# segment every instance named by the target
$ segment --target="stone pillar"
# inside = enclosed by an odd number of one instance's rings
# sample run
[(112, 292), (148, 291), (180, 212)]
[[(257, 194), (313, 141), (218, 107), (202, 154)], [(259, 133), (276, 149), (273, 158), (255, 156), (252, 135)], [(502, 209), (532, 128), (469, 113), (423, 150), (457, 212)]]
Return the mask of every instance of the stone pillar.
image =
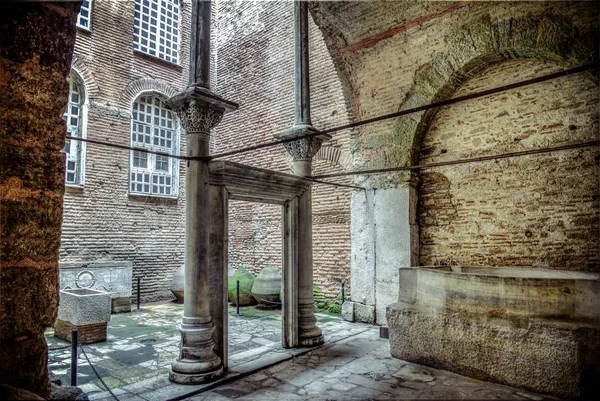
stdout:
[[(182, 384), (196, 384), (216, 380), (223, 372), (222, 360), (214, 351), (215, 344), (213, 334), (214, 330), (210, 302), (223, 302), (209, 291), (210, 271), (209, 255), (210, 215), (210, 191), (208, 162), (200, 159), (209, 155), (210, 130), (220, 122), (225, 111), (234, 110), (238, 107), (235, 103), (224, 100), (209, 90), (210, 18), (211, 2), (195, 0), (192, 5), (192, 35), (190, 67), (190, 83), (187, 89), (168, 100), (166, 105), (177, 112), (186, 135), (187, 156), (194, 159), (189, 160), (186, 175), (185, 277), (184, 292), (184, 314), (180, 328), (181, 338), (179, 355), (172, 365), (169, 377), (171, 381)], [(217, 332), (222, 332), (222, 326)]]
[(224, 369), (227, 370), (228, 360), (228, 297), (227, 293), (228, 273), (228, 194), (226, 186), (210, 185), (210, 258), (209, 287), (211, 291), (211, 301), (210, 305), (211, 315), (215, 329), (213, 336), (215, 343), (215, 352), (221, 359)]
[(66, 129), (62, 116), (68, 101), (69, 86), (66, 79), (69, 73), (76, 32), (76, 19), (81, 2), (35, 3), (1, 2), (0, 7), (0, 35), (2, 42), (0, 49), (0, 224), (0, 383), (25, 389), (46, 398), (49, 390), (48, 371), (48, 351), (44, 336), (45, 329), (53, 324), (57, 314), (59, 272), (58, 265), (63, 205), (65, 159), (61, 150), (64, 146)]
[(351, 266), (352, 300), (354, 311), (354, 316), (357, 321), (368, 323), (387, 324), (385, 310), (388, 305), (397, 302), (399, 290), (399, 268), (418, 265), (419, 249), (419, 237), (416, 211), (417, 207), (416, 178), (399, 187), (374, 189), (357, 192), (353, 195), (351, 207), (351, 241), (352, 249)]
[[(322, 344), (324, 340), (320, 329), (316, 324), (314, 313), (312, 235), (312, 192), (310, 188), (298, 199), (298, 281), (298, 345), (303, 346), (309, 346)], [(279, 139), (296, 137), (319, 132), (311, 125), (310, 112), (309, 52), (308, 47), (308, 10), (306, 1), (295, 1), (294, 6), (295, 40), (295, 123), (292, 128), (274, 136)], [(284, 145), (287, 151), (293, 158), (293, 173), (302, 177), (310, 177), (312, 173), (311, 169), (312, 159), (320, 148), (324, 140), (330, 139), (330, 135), (320, 135), (289, 142)]]

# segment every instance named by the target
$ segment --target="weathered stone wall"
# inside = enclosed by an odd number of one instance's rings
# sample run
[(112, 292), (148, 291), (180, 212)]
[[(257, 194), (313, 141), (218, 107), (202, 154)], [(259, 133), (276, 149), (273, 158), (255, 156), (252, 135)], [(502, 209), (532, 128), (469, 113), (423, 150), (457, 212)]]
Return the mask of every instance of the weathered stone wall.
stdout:
[[(427, 104), (448, 97), (465, 80), (482, 69), (500, 61), (515, 58), (537, 58), (556, 61), (566, 66), (581, 65), (598, 59), (598, 18), (600, 6), (597, 2), (417, 2), (411, 1), (387, 2), (318, 2), (312, 3), (312, 13), (324, 35), (330, 51), (340, 72), (345, 94), (357, 121)], [(362, 127), (352, 145), (353, 162), (357, 168), (370, 168), (402, 166), (416, 161), (422, 135), (433, 113), (419, 113)], [(399, 174), (358, 179), (380, 188), (408, 182), (407, 174)]]
[[(294, 123), (293, 2), (217, 1), (217, 74), (213, 86), (218, 93), (241, 104), (238, 111), (224, 117), (223, 122), (215, 129), (212, 152), (216, 153), (273, 140), (273, 135), (290, 127)], [(349, 222), (350, 190), (316, 184), (313, 188), (313, 222), (314, 282), (332, 296), (338, 293), (341, 280), (349, 282), (350, 235)], [(230, 208), (230, 267), (236, 268), (242, 266), (254, 272), (266, 264), (281, 267), (281, 212), (279, 207), (236, 202), (232, 202)], [(346, 103), (338, 77), (320, 32), (310, 20), (310, 59), (312, 122), (316, 128), (328, 128), (349, 122)], [(313, 164), (313, 174), (349, 170), (349, 146), (350, 132), (346, 131), (335, 136), (317, 155)], [(227, 159), (263, 168), (291, 172), (291, 160), (287, 158), (282, 145), (231, 157)]]
[[(344, 96), (351, 105), (353, 119), (362, 120), (432, 103), (450, 97), (460, 85), (483, 70), (506, 60), (529, 59), (552, 61), (565, 68), (597, 61), (600, 6), (597, 2), (474, 2), (371, 1), (367, 2), (310, 2), (311, 12), (324, 37), (342, 82)], [(409, 237), (398, 236), (381, 241), (390, 225), (353, 228), (352, 276), (366, 278), (361, 289), (353, 288), (353, 301), (372, 299), (377, 323), (386, 323), (381, 313), (389, 299), (397, 298), (398, 268), (405, 266), (406, 255), (419, 254), (419, 228), (413, 206), (417, 199), (390, 201), (387, 211), (356, 193), (351, 213), (366, 222), (382, 220), (401, 213), (407, 216), (402, 232), (410, 233)], [(592, 220), (597, 217), (597, 193), (590, 185), (594, 171), (589, 165), (591, 156), (584, 156), (586, 163), (578, 159), (569, 165), (577, 180), (585, 180), (586, 194), (579, 201), (579, 212), (567, 210), (564, 218), (565, 230), (560, 227), (563, 209), (544, 206), (543, 215), (515, 226), (514, 235), (529, 223), (533, 236), (527, 238), (533, 246), (532, 250), (504, 254), (511, 257), (527, 255), (521, 262), (538, 265), (590, 269), (597, 264), (598, 257), (591, 254), (598, 234)], [(431, 110), (360, 127), (350, 146), (353, 169), (397, 167), (418, 162), (423, 137), (436, 113)], [(373, 198), (394, 196), (395, 188), (415, 189), (418, 181), (417, 175), (401, 172), (356, 177), (356, 183), (375, 188)], [(443, 262), (442, 250), (432, 251), (429, 237), (435, 228), (425, 226), (423, 261)], [(483, 120), (493, 110), (506, 108), (501, 96), (475, 109)], [(579, 114), (581, 105), (577, 103), (565, 107), (557, 121), (567, 121)], [(470, 213), (459, 218), (475, 227), (491, 216), (474, 215)], [(567, 153), (548, 156), (532, 156), (527, 159), (543, 164), (554, 158), (565, 160)], [(539, 113), (534, 117), (541, 127), (548, 116), (540, 111), (545, 100), (531, 107)], [(560, 179), (547, 182), (552, 188), (545, 193), (543, 203), (551, 191), (559, 193), (564, 182)], [(477, 260), (478, 245), (471, 243), (469, 251), (463, 250), (461, 255), (470, 254), (468, 262)], [(452, 239), (438, 231), (436, 244), (451, 244)], [(558, 236), (552, 237), (550, 226), (545, 226), (544, 218), (558, 225)], [(536, 141), (536, 145), (562, 142), (560, 136)], [(525, 117), (528, 111), (524, 102), (512, 116)], [(451, 149), (458, 158), (473, 149), (462, 147)], [(519, 80), (519, 76), (505, 75), (503, 84)], [(550, 258), (544, 257), (545, 245), (553, 245)], [(564, 250), (583, 254), (577, 256), (558, 256)], [(436, 203), (441, 210), (448, 207), (430, 198), (428, 207)], [(502, 258), (488, 256), (488, 263), (500, 263)], [(568, 139), (576, 139), (581, 132), (576, 129)], [(488, 171), (479, 171), (473, 177), (485, 176)], [(515, 238), (510, 238), (502, 247), (510, 246)], [(573, 93), (579, 89), (576, 83), (569, 91)], [(430, 220), (422, 224), (437, 224), (429, 215)], [(436, 219), (444, 221), (445, 216), (435, 215)], [(519, 264), (507, 258), (506, 264)], [(526, 138), (516, 142), (528, 143)], [(367, 239), (364, 232), (372, 233)]]
[[(63, 229), (60, 257), (64, 261), (120, 260), (133, 262), (133, 285), (140, 276), (142, 280), (142, 301), (149, 301), (172, 297), (169, 287), (173, 272), (184, 261), (185, 163), (180, 163), (180, 181), (178, 198), (170, 199), (129, 194), (130, 153), (88, 143), (85, 164), (85, 184), (84, 188), (66, 187)], [(133, 50), (134, 2), (94, 1), (91, 16), (91, 31), (78, 29), (73, 66), (84, 82), (88, 101), (87, 138), (130, 146), (131, 104), (142, 92), (154, 92), (169, 98), (188, 84), (189, 29), (182, 29), (179, 64), (175, 65)], [(191, 3), (183, 0), (181, 8), (181, 25), (190, 27)], [(180, 137), (181, 153), (185, 155), (185, 140), (183, 132)]]
[(1, 3), (0, 8), (1, 65), (0, 74), (0, 207), (1, 252), (0, 264), (0, 382), (23, 388), (43, 396), (48, 393), (47, 360), (47, 346), (44, 339), (44, 330), (53, 323), (57, 313), (58, 289), (58, 264), (64, 184), (64, 156), (60, 151), (64, 145), (65, 125), (61, 118), (67, 102), (68, 90), (67, 79), (75, 38), (75, 21), (80, 4), (76, 2), (63, 3)]
[[(421, 173), (419, 189), (420, 265), (452, 264), (488, 266), (531, 266), (575, 270), (600, 270), (599, 259), (600, 239), (598, 226), (600, 219), (600, 197), (597, 148), (582, 149), (425, 170)], [(585, 75), (580, 74), (522, 88), (443, 108), (436, 115), (423, 139), (420, 164), (506, 153), (599, 139), (598, 110), (598, 86)], [(465, 83), (454, 93), (454, 97), (493, 88), (509, 81), (519, 81), (562, 70), (558, 64), (537, 60), (512, 60), (491, 67)]]

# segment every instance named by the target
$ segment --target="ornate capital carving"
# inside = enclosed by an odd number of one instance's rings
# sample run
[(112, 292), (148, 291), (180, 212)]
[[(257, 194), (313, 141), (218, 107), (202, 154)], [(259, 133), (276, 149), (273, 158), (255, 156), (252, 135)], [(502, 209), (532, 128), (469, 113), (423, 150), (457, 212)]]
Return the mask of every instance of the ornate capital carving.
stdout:
[(292, 157), (294, 161), (311, 161), (314, 156), (319, 150), (323, 142), (323, 138), (314, 137), (309, 138), (304, 138), (294, 141), (285, 143), (284, 146), (286, 150)]
[(210, 130), (218, 124), (219, 124), (222, 119), (224, 112), (224, 110), (217, 108), (210, 104), (199, 102), (195, 100), (191, 100), (188, 104), (180, 103), (173, 107), (174, 110), (180, 119), (182, 127), (183, 127), (187, 134), (197, 133), (210, 134)]
[[(320, 149), (323, 142), (330, 139), (332, 136), (325, 134), (320, 134), (318, 135), (306, 138), (302, 138), (289, 142), (283, 144), (288, 154), (292, 157), (294, 161), (311, 161), (312, 159)], [(284, 139), (296, 137), (301, 137), (307, 134), (314, 134), (319, 132), (309, 124), (300, 123), (283, 132), (273, 135), (278, 139)]]

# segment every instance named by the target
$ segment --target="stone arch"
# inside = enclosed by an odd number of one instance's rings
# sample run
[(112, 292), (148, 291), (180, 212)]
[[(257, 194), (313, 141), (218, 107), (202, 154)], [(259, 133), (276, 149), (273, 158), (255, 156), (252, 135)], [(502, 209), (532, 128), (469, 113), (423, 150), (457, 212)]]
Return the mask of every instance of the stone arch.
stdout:
[[(520, 58), (535, 58), (556, 62), (568, 68), (598, 61), (598, 32), (596, 27), (586, 32), (575, 26), (572, 19), (563, 15), (534, 15), (493, 21), (489, 15), (466, 23), (446, 36), (447, 51), (435, 54), (429, 63), (421, 66), (416, 71), (412, 88), (406, 95), (399, 109), (404, 110), (433, 103), (448, 98), (463, 82), (489, 66), (505, 60)], [(385, 159), (385, 167), (393, 167), (411, 164), (418, 160), (422, 138), (436, 111), (429, 110), (398, 119), (390, 136), (390, 140), (394, 142), (401, 141), (400, 146), (404, 151), (388, 155)]]
[(177, 90), (165, 82), (164, 81), (152, 78), (141, 78), (134, 81), (130, 82), (120, 96), (120, 100), (130, 108), (133, 102), (138, 98), (141, 93), (148, 92), (154, 92), (169, 98), (177, 94)]
[(94, 76), (90, 67), (85, 62), (75, 55), (74, 54), (72, 62), (71, 69), (76, 72), (79, 77), (84, 85), (85, 91), (86, 101), (99, 97), (100, 91)]
[(331, 146), (327, 146), (325, 143), (319, 150), (312, 160), (315, 162), (320, 161), (326, 163), (330, 166), (338, 166), (343, 165), (344, 159), (342, 150), (338, 147)]

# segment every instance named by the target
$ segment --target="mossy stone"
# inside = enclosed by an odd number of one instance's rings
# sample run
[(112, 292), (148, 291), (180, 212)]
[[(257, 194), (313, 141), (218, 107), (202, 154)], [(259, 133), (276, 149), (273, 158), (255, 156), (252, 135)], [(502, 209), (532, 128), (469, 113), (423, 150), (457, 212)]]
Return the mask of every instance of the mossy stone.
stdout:
[(257, 302), (251, 294), (255, 279), (253, 275), (243, 267), (239, 267), (229, 280), (228, 285), (228, 299), (234, 306), (236, 303), (236, 282), (239, 281), (240, 285), (239, 306), (246, 306), (255, 305)]

